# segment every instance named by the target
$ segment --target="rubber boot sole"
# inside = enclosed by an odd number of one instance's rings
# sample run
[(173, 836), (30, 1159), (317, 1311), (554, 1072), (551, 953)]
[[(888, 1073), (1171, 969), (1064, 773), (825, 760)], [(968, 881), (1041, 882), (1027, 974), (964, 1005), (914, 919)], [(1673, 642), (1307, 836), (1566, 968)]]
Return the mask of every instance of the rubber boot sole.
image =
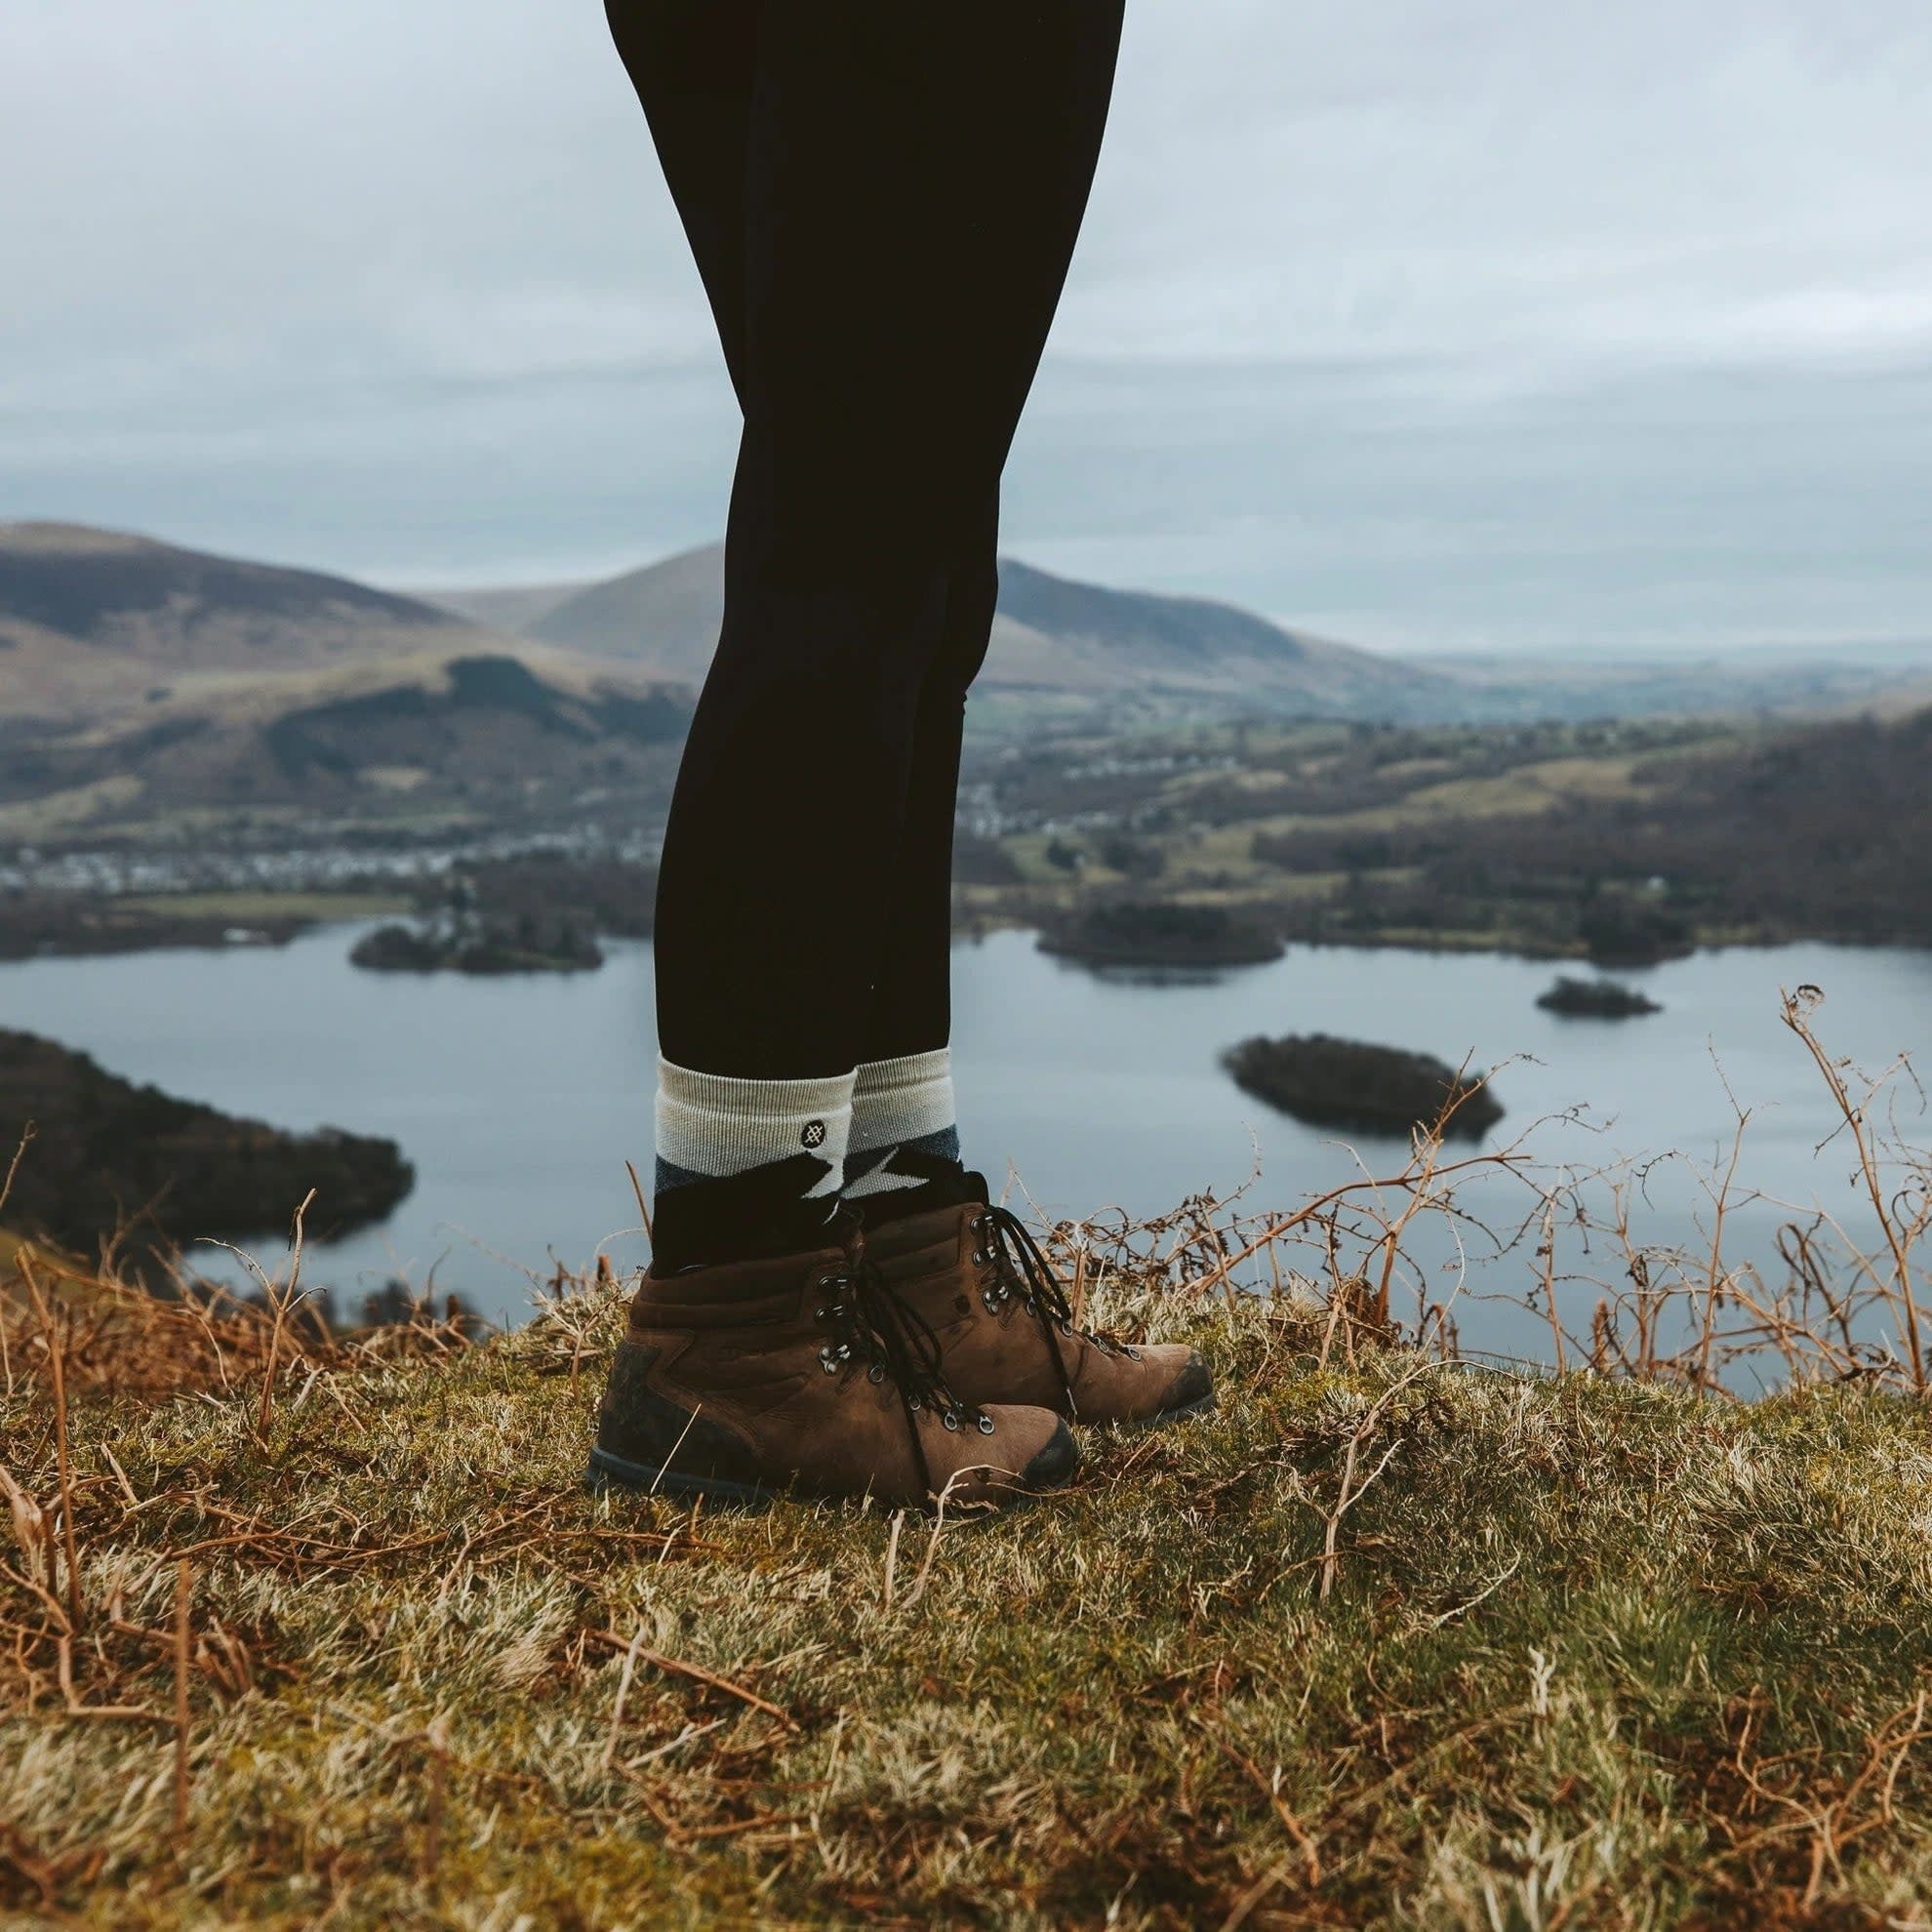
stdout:
[(715, 1477), (707, 1477), (633, 1463), (595, 1446), (590, 1451), (584, 1483), (594, 1494), (618, 1490), (688, 1500), (699, 1499), (749, 1511), (767, 1509), (783, 1492), (758, 1485)]
[(1217, 1406), (1217, 1393), (1211, 1389), (1206, 1394), (1189, 1403), (1170, 1409), (1159, 1411), (1147, 1417), (1122, 1423), (1116, 1426), (1128, 1432), (1143, 1432), (1200, 1416), (1213, 1411)]

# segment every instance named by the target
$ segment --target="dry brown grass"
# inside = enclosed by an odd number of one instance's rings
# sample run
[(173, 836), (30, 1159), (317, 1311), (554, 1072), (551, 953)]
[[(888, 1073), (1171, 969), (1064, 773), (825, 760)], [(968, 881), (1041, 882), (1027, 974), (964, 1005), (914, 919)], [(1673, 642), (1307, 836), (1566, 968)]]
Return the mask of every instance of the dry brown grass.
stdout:
[[(0, 1292), (0, 1911), (10, 1924), (543, 1927), (781, 1923), (1194, 1926), (1926, 1926), (1932, 1875), (1932, 1424), (1905, 1334), (1922, 1300), (1923, 1193), (1903, 1183), (1870, 1097), (1840, 1068), (1849, 1136), (1867, 1136), (1881, 1239), (1856, 1263), (1813, 1232), (1778, 1284), (1727, 1265), (1721, 1231), (1701, 1260), (1620, 1250), (1630, 1277), (1583, 1294), (1562, 1267), (1565, 1193), (1508, 1149), (1503, 1174), (1525, 1190), (1524, 1277), (1569, 1355), (1563, 1375), (1456, 1360), (1453, 1297), (1396, 1329), (1418, 1218), (1451, 1214), (1468, 1169), (1424, 1136), (1406, 1169), (1277, 1216), (1199, 1198), (1157, 1223), (1052, 1230), (1063, 1265), (1096, 1317), (1209, 1349), (1228, 1395), (1218, 1416), (1160, 1436), (1093, 1436), (1081, 1483), (1035, 1510), (971, 1528), (823, 1504), (742, 1517), (588, 1497), (578, 1485), (601, 1371), (622, 1320), (624, 1283), (559, 1276), (530, 1326), (477, 1345), (449, 1323), (330, 1337), (305, 1320), (286, 1268), (263, 1307), (159, 1303), (29, 1247)], [(1753, 1348), (1790, 1366), (1779, 1394), (1737, 1401), (1723, 1372)]]

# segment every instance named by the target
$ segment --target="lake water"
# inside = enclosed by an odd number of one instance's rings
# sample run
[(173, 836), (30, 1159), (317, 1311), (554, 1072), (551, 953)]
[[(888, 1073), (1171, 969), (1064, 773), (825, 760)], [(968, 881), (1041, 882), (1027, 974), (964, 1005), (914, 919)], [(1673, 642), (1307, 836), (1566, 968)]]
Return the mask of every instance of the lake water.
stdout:
[[(1816, 1151), (1837, 1124), (1817, 1072), (1779, 1020), (1779, 989), (1812, 982), (1828, 993), (1815, 1022), (1830, 1048), (1872, 1067), (1932, 1045), (1932, 953), (1810, 946), (1709, 952), (1636, 976), (1666, 1010), (1628, 1024), (1563, 1021), (1534, 1006), (1555, 969), (1510, 958), (1298, 946), (1279, 962), (1177, 985), (1106, 978), (1038, 953), (1027, 934), (1004, 933), (955, 947), (955, 1056), (967, 1153), (998, 1181), (1012, 1168), (1047, 1212), (1084, 1218), (1108, 1205), (1155, 1214), (1196, 1189), (1230, 1190), (1261, 1161), (1251, 1204), (1286, 1208), (1362, 1172), (1348, 1148), (1241, 1094), (1217, 1065), (1222, 1050), (1250, 1033), (1320, 1030), (1498, 1067), (1496, 1090), (1509, 1114), (1483, 1145), (1494, 1148), (1525, 1132), (1544, 1160), (1600, 1167), (1613, 1155), (1679, 1151), (1707, 1164), (1728, 1152), (1738, 1104), (1752, 1110), (1740, 1176), (1755, 1190), (1860, 1219), (1846, 1142)], [(624, 1160), (649, 1178), (655, 1038), (650, 946), (615, 943), (600, 973), (479, 980), (365, 974), (346, 963), (357, 927), (317, 930), (287, 947), (170, 952), (0, 965), (0, 1021), (88, 1051), (113, 1072), (295, 1129), (326, 1124), (394, 1137), (418, 1169), (417, 1189), (387, 1224), (309, 1254), (305, 1278), (331, 1284), (348, 1301), (395, 1274), (458, 1290), (499, 1320), (528, 1312), (531, 1275), (586, 1264), (601, 1246), (622, 1270), (645, 1256)], [(1472, 1233), (1463, 1338), (1503, 1352), (1548, 1352), (1541, 1326), (1479, 1296), (1519, 1292), (1531, 1276), (1527, 1247), (1491, 1262)], [(1699, 1188), (1683, 1164), (1655, 1169), (1632, 1217), (1639, 1241), (1698, 1241)], [(1420, 1244), (1437, 1294), (1458, 1261), (1444, 1222)], [(1477, 1201), (1498, 1222), (1519, 1218), (1527, 1195), (1494, 1176)], [(1744, 1212), (1734, 1232), (1747, 1251), (1768, 1253), (1773, 1212)], [(1359, 1156), (1378, 1175), (1401, 1168), (1403, 1144), (1356, 1140)], [(1900, 1093), (1901, 1127), (1922, 1147), (1932, 1136), (1911, 1084)], [(1616, 1268), (1566, 1235), (1562, 1267), (1616, 1274)], [(1582, 1106), (1590, 1124), (1550, 1118)]]

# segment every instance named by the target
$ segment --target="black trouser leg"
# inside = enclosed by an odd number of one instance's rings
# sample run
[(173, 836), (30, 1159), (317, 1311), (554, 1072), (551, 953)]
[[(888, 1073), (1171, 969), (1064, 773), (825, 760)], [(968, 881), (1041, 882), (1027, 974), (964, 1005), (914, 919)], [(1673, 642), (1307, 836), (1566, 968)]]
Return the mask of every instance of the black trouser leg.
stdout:
[(997, 596), (995, 493), (962, 530), (949, 560), (940, 650), (922, 689), (912, 739), (911, 770), (898, 852), (894, 856), (876, 933), (878, 947), (872, 995), (863, 1038), (860, 1062), (891, 1061), (946, 1046), (950, 1031), (951, 862), (967, 692), (987, 652)]
[(879, 1051), (915, 1051), (944, 1042), (947, 880), (960, 707), (990, 624), (996, 484), (1056, 305), (1099, 150), (1121, 21), (1119, 0), (608, 0), (613, 28), (645, 108), (711, 301), (746, 421), (729, 520), (724, 631), (685, 752), (665, 840), (657, 935), (661, 1044), (673, 1062), (711, 1072), (774, 1079), (835, 1073)]

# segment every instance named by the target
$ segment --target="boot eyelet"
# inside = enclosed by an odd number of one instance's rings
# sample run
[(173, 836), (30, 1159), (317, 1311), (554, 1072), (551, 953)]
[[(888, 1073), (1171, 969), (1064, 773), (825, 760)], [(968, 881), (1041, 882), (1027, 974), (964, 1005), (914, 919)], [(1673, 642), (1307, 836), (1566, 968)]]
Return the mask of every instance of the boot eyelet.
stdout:
[(875, 1363), (868, 1369), (868, 1381), (874, 1384), (882, 1383), (885, 1379), (885, 1371), (882, 1366)]
[(943, 1425), (947, 1430), (956, 1432), (959, 1427), (958, 1417), (955, 1411), (948, 1409), (942, 1414)]
[(978, 1414), (977, 1426), (982, 1435), (990, 1435), (994, 1432), (995, 1425), (992, 1418), (983, 1411)]
[(839, 1366), (837, 1354), (828, 1347), (820, 1350), (819, 1357), (824, 1372), (828, 1375), (836, 1374)]
[(907, 1399), (907, 1406), (915, 1412), (923, 1409), (924, 1405), (922, 1399), (916, 1395), (909, 1395)]
[(1130, 1359), (1137, 1361), (1142, 1359), (1139, 1349), (1129, 1346), (1125, 1350)]

